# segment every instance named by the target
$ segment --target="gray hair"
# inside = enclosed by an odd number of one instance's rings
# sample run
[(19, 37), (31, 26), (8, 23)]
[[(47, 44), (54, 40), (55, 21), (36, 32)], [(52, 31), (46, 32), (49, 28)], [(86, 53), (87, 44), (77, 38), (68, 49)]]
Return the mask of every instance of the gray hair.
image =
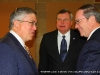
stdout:
[(60, 10), (57, 14), (57, 15), (60, 14), (67, 13), (65, 12), (69, 13), (71, 21), (73, 19), (73, 15), (70, 11), (66, 9), (64, 9)]
[(26, 16), (24, 15), (31, 14), (35, 14), (36, 16), (36, 12), (31, 8), (27, 7), (18, 7), (20, 8), (16, 8), (12, 13), (10, 16), (10, 23), (9, 27), (11, 30), (14, 24), (12, 23), (16, 20), (20, 20), (24, 18)]
[(83, 13), (86, 18), (89, 19), (90, 16), (94, 16), (96, 20), (96, 22), (100, 23), (100, 13), (99, 9), (95, 6), (90, 4), (87, 4), (82, 6), (77, 10), (84, 10), (84, 12)]

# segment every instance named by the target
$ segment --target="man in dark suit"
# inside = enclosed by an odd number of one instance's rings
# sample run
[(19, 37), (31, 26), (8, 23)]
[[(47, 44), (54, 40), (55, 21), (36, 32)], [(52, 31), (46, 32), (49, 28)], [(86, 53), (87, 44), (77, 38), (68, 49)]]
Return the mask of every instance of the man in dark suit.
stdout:
[(77, 71), (76, 75), (100, 75), (100, 13), (98, 9), (98, 8), (93, 5), (89, 4), (88, 4), (81, 6), (76, 13), (76, 19), (75, 17), (76, 21), (76, 24), (75, 29), (76, 27), (79, 31), (81, 36), (83, 36), (87, 37), (87, 41), (83, 47), (80, 53), (78, 60), (77, 67)]
[(32, 58), (30, 58), (24, 46), (26, 41), (32, 40), (33, 37), (36, 29), (36, 25), (37, 21), (36, 16), (36, 12), (32, 9), (28, 7), (20, 7), (16, 9), (15, 9), (10, 16), (10, 27), (9, 25), (10, 30), (0, 41), (0, 75), (38, 75), (38, 73), (35, 63)]
[[(85, 42), (85, 39), (84, 39), (80, 37), (78, 32), (75, 30), (71, 29), (72, 23), (72, 17), (73, 17), (71, 12), (70, 11), (66, 9), (63, 9), (59, 11), (57, 15), (57, 30), (55, 30), (51, 32), (44, 34), (41, 42), (40, 49), (40, 53), (39, 68), (40, 75), (74, 75), (74, 72), (76, 68), (77, 59), (80, 51), (82, 47)], [(67, 43), (66, 46), (67, 44), (67, 48), (64, 52), (65, 54), (65, 58), (63, 62), (61, 59), (61, 45), (60, 47), (62, 38), (63, 35), (65, 35), (65, 39)]]

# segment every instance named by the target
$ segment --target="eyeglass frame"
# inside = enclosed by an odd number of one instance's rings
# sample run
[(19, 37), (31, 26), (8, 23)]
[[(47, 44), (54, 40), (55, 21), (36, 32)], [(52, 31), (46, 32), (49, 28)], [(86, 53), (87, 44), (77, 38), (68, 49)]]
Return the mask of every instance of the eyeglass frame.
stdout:
[(81, 19), (75, 20), (75, 23), (78, 25), (81, 20), (82, 22), (82, 20), (87, 18), (83, 18)]
[(34, 26), (34, 24), (37, 28), (38, 24), (34, 21), (31, 22), (27, 21), (18, 20), (17, 21), (24, 22), (28, 22), (28, 23), (32, 25), (30, 26)]
[(64, 19), (63, 20), (58, 18), (57, 21), (69, 22), (72, 20)]

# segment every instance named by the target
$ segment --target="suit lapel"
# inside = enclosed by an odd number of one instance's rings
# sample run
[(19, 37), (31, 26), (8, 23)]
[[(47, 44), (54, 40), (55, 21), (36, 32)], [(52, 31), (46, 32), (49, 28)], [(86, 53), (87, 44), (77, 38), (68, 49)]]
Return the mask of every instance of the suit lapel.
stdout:
[(52, 49), (50, 51), (51, 56), (58, 62), (61, 64), (62, 63), (61, 60), (58, 50), (58, 46), (57, 41), (58, 31), (56, 30), (53, 36), (49, 38), (51, 38), (51, 44), (50, 44)]
[[(58, 31), (55, 31), (54, 35), (52, 36), (54, 37), (49, 37), (53, 39), (50, 41), (52, 41), (50, 45), (51, 45), (52, 49), (51, 48), (50, 54), (52, 54), (52, 57), (58, 62), (60, 63), (58, 64), (62, 64), (62, 63), (58, 50), (58, 46), (57, 41)], [(64, 64), (65, 63), (66, 63), (70, 61), (70, 60), (74, 55), (72, 57), (73, 52), (74, 53), (73, 49), (74, 50), (73, 48), (76, 44), (77, 43), (76, 39), (77, 39), (73, 31), (71, 29), (70, 34), (70, 44), (67, 56), (66, 56)], [(55, 43), (56, 43), (56, 44), (55, 45)]]
[(72, 30), (70, 33), (70, 43), (68, 53), (72, 53), (73, 48), (76, 44), (77, 43), (76, 39), (77, 39), (74, 33), (73, 32)]
[(67, 55), (65, 59), (65, 62), (63, 63), (66, 63), (70, 61), (70, 59), (75, 55), (71, 55), (75, 52), (73, 51), (74, 49), (73, 48), (76, 44), (77, 43), (76, 39), (77, 39), (75, 36), (74, 32), (71, 30), (70, 33), (70, 43)]
[(100, 37), (97, 37), (97, 36), (100, 32), (100, 28), (98, 28), (98, 29), (94, 31), (94, 32), (91, 36), (89, 40), (97, 38), (100, 39)]
[[(34, 69), (35, 65), (34, 61), (32, 61), (29, 57), (27, 53), (19, 42), (11, 33), (9, 33), (3, 38), (7, 40), (5, 41), (9, 40), (8, 41), (10, 40), (9, 45), (10, 45), (14, 48), (20, 51), (24, 56), (29, 63), (33, 70), (36, 70)], [(6, 39), (6, 37), (7, 37), (7, 38)], [(11, 43), (11, 41), (12, 41), (12, 42)], [(7, 43), (8, 43), (8, 42), (7, 41)]]

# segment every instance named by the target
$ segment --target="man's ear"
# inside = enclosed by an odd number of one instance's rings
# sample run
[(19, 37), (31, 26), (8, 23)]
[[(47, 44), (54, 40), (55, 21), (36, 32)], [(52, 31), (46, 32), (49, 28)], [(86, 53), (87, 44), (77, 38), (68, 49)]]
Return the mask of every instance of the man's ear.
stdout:
[(73, 21), (71, 21), (71, 27), (73, 25)]
[(95, 17), (93, 16), (92, 15), (89, 19), (89, 22), (92, 24), (94, 24), (96, 21)]
[(14, 23), (14, 27), (17, 28), (19, 25), (19, 21), (16, 20), (12, 23)]

